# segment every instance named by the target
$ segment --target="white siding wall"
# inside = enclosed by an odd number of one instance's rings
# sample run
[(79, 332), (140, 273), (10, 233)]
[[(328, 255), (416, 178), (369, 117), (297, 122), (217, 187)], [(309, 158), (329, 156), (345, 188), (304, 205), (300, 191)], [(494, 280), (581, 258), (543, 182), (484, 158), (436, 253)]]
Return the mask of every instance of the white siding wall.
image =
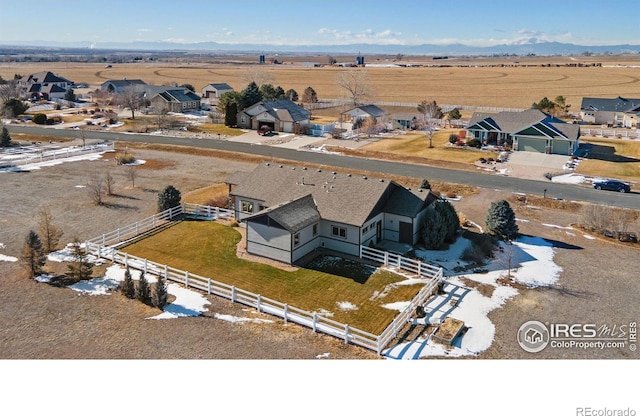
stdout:
[(411, 218), (394, 214), (387, 213), (384, 217), (385, 219), (383, 227), (384, 229), (383, 234), (383, 238), (390, 241), (399, 242), (399, 222), (411, 222)]
[[(353, 226), (340, 223), (336, 223), (328, 221), (320, 221), (320, 235), (322, 236), (320, 240), (321, 246), (330, 249), (353, 255), (359, 255), (359, 238), (360, 228)], [(332, 235), (332, 225), (346, 229), (347, 233), (346, 238), (337, 237)]]
[(291, 251), (292, 237), (287, 230), (280, 229), (272, 227), (267, 227), (266, 225), (249, 222), (247, 226), (246, 234), (247, 238), (247, 251), (248, 253), (270, 258), (287, 263), (291, 263)]
[[(384, 220), (384, 213), (380, 213), (370, 220), (366, 222), (363, 226), (361, 230), (361, 244), (364, 245), (368, 245), (370, 241), (377, 243), (375, 240), (376, 234), (376, 222)], [(362, 233), (362, 229), (368, 229), (363, 235)], [(384, 237), (384, 229), (383, 231), (383, 239)]]
[[(234, 206), (236, 219), (240, 221), (241, 220), (255, 213), (259, 212), (259, 207), (262, 202), (257, 200), (250, 199), (250, 198), (241, 197), (235, 196), (235, 202)], [(242, 201), (247, 201), (253, 203), (253, 213), (246, 213), (242, 211)]]
[(298, 245), (293, 247), (293, 251), (292, 262), (296, 261), (302, 257), (320, 246), (320, 229), (318, 223), (318, 231), (317, 235), (313, 235), (313, 224), (299, 231), (300, 241)]

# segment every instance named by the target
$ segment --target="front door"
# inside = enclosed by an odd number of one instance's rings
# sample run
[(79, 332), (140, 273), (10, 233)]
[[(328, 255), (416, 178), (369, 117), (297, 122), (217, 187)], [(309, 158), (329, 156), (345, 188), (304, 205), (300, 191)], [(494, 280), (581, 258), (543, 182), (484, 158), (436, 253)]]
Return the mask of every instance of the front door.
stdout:
[(378, 221), (376, 224), (376, 243), (379, 243), (382, 239), (382, 221)]
[(399, 241), (400, 243), (413, 244), (413, 235), (412, 224), (409, 222), (401, 222), (403, 221), (399, 222)]

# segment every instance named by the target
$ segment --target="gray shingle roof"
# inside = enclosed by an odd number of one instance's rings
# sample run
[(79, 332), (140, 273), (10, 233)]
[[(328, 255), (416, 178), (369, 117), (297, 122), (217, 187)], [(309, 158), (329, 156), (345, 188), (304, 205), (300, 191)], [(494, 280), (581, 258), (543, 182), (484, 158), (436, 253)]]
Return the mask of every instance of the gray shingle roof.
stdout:
[(252, 111), (259, 106), (263, 106), (266, 110), (270, 114), (278, 120), (299, 122), (310, 119), (310, 113), (302, 107), (296, 104), (292, 101), (288, 99), (276, 99), (278, 100), (262, 101), (244, 110), (248, 114), (255, 116)]
[(63, 82), (73, 84), (73, 82), (67, 79), (53, 73), (49, 71), (43, 71), (38, 73), (30, 75), (28, 78), (27, 82), (34, 83), (59, 83)]
[(573, 139), (579, 137), (579, 125), (566, 123), (539, 110), (533, 109), (517, 112), (512, 112), (506, 111), (494, 114), (484, 113), (474, 113), (468, 125), (468, 129), (473, 129), (476, 124), (483, 126), (488, 130), (498, 130), (502, 132), (513, 134), (517, 133), (531, 126), (541, 123), (555, 131), (557, 138), (568, 138)]
[(595, 111), (620, 112), (638, 111), (640, 107), (640, 99), (629, 99), (618, 96), (617, 98), (597, 98), (583, 97), (580, 110)]
[(139, 79), (123, 79), (119, 80), (107, 80), (100, 85), (104, 86), (108, 84), (112, 84), (115, 87), (120, 88), (124, 88), (133, 85), (146, 85), (146, 84), (143, 80)]
[(387, 204), (390, 198), (398, 198), (408, 205), (401, 207), (392, 206), (399, 212), (417, 212), (425, 203), (418, 198), (412, 198), (404, 193), (412, 192), (392, 181), (320, 169), (308, 169), (298, 166), (270, 164), (261, 164), (251, 173), (243, 177), (234, 177), (237, 181), (237, 187), (230, 193), (237, 197), (244, 197), (262, 201), (264, 205), (270, 207), (311, 194), (322, 218), (328, 220), (357, 226), (361, 226)]
[(233, 88), (226, 83), (212, 83), (208, 85), (218, 90), (233, 90)]
[(297, 232), (314, 223), (317, 223), (321, 218), (314, 200), (311, 194), (308, 194), (292, 201), (288, 201), (261, 211), (246, 219), (251, 220), (255, 220), (265, 216), (276, 222), (291, 233)]

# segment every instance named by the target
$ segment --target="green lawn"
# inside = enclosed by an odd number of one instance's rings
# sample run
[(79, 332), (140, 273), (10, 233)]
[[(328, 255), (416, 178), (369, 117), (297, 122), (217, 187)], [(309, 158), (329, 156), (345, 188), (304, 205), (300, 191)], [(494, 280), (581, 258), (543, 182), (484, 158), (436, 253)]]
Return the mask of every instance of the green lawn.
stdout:
[[(242, 237), (235, 229), (213, 222), (184, 221), (122, 249), (127, 253), (216, 280), (311, 312), (325, 310), (333, 313), (332, 319), (374, 334), (380, 334), (399, 312), (383, 308), (384, 304), (409, 300), (421, 289), (423, 285), (392, 285), (406, 279), (389, 271), (378, 271), (365, 278), (360, 275), (343, 277), (316, 270), (305, 269), (289, 272), (274, 267), (236, 258), (236, 245)], [(348, 302), (356, 306), (355, 310), (342, 310), (337, 304), (342, 302)], [(375, 296), (383, 292), (387, 294), (383, 297)]]

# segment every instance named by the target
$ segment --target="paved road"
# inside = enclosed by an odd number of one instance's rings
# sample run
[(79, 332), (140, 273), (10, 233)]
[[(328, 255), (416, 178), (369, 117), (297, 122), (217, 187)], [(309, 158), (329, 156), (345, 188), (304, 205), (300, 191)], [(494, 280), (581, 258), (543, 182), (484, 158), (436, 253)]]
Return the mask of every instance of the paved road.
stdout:
[[(333, 166), (339, 168), (348, 168), (417, 178), (471, 185), (491, 189), (498, 189), (537, 195), (543, 195), (545, 190), (548, 197), (636, 209), (640, 209), (640, 193), (634, 192), (627, 194), (603, 191), (573, 185), (523, 179), (492, 174), (478, 173), (397, 162), (385, 161), (306, 151), (222, 140), (173, 137), (143, 134), (100, 132), (102, 131), (87, 131), (87, 139), (112, 140), (190, 146), (244, 153), (265, 156), (270, 158), (291, 160), (303, 163), (312, 163)], [(75, 135), (73, 131), (29, 126), (8, 125), (9, 132), (47, 135), (58, 137), (67, 137)]]

